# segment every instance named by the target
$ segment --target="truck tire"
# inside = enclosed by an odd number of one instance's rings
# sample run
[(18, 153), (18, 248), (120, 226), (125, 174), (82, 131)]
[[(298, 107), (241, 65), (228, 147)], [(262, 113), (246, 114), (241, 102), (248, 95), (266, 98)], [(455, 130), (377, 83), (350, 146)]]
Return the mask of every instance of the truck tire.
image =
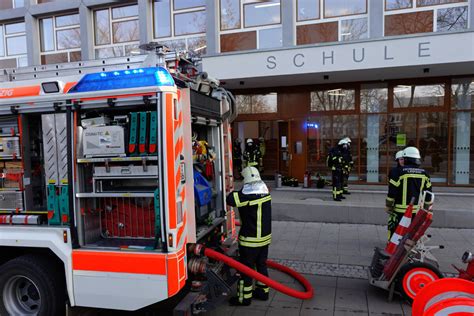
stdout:
[(432, 265), (426, 263), (420, 262), (406, 263), (400, 270), (397, 276), (397, 290), (407, 301), (412, 302), (416, 295), (428, 284), (436, 280), (443, 278), (443, 274), (439, 270), (438, 268)]
[(57, 266), (50, 258), (49, 262), (45, 257), (38, 255), (25, 255), (11, 260), (4, 264), (0, 268), (0, 315), (29, 315), (48, 316), (65, 315), (66, 291), (63, 278), (58, 271)]

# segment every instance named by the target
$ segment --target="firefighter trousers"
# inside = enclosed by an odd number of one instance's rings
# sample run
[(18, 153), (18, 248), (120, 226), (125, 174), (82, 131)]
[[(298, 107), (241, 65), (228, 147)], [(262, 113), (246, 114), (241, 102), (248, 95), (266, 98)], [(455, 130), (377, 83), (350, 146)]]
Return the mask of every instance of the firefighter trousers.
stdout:
[(403, 217), (404, 213), (400, 212), (396, 212), (394, 211), (389, 215), (388, 222), (388, 240), (390, 240), (395, 231), (399, 223)]
[(342, 196), (343, 190), (342, 186), (343, 184), (343, 171), (340, 169), (334, 169), (336, 170), (332, 170), (332, 182), (333, 188), (332, 192), (334, 201), (335, 200), (340, 200)]
[(347, 170), (347, 174), (345, 171), (343, 174), (343, 186), (342, 184), (343, 192), (344, 194), (349, 193), (348, 188), (348, 181), (349, 177), (349, 173)]
[[(240, 262), (243, 264), (268, 277), (268, 269), (266, 263), (268, 255), (268, 246), (258, 247), (246, 247), (239, 244)], [(250, 304), (253, 294), (253, 282), (252, 278), (244, 274), (242, 274), (238, 284), (238, 295), (239, 303), (244, 304)], [(263, 283), (256, 281), (255, 296), (261, 299), (268, 298), (269, 292), (269, 287)]]

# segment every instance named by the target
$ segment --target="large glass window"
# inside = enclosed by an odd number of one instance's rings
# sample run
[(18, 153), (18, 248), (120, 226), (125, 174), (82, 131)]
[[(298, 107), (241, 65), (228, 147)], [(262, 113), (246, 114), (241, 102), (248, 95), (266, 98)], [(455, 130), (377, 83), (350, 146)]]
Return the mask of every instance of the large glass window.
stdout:
[(277, 28), (265, 29), (259, 30), (259, 39), (258, 48), (263, 49), (261, 48), (266, 48), (281, 47), (282, 45), (282, 29), (283, 28), (279, 27)]
[(441, 9), (437, 9), (437, 31), (453, 31), (467, 29), (468, 23), (468, 6), (460, 6), (456, 7)]
[(18, 22), (16, 23), (4, 24), (0, 24), (0, 69), (5, 68), (13, 68), (27, 66), (27, 52), (26, 43), (25, 26), (24, 22)]
[(452, 109), (455, 110), (451, 112), (452, 140), (452, 148), (451, 163), (452, 167), (451, 178), (451, 183), (462, 185), (474, 184), (474, 105), (474, 80), (467, 78), (453, 80), (451, 89), (452, 93)]
[(330, 90), (317, 91), (311, 92), (311, 100), (310, 107), (311, 111), (334, 111), (355, 110), (355, 90), (351, 89), (334, 89)]
[(357, 19), (349, 19), (341, 21), (340, 36), (341, 41), (348, 41), (352, 40), (365, 39), (368, 37), (368, 18), (359, 18)]
[[(368, 114), (360, 116), (360, 139), (361, 143), (360, 148), (360, 169), (360, 180), (370, 183), (386, 183), (388, 171), (387, 168), (392, 167), (393, 163), (389, 163), (387, 167), (387, 153), (389, 140), (387, 133), (387, 114)], [(378, 89), (371, 89), (371, 96)], [(372, 101), (376, 102), (380, 98), (376, 98)]]
[(56, 16), (45, 18), (39, 20), (40, 29), (41, 51), (41, 60), (43, 64), (62, 62), (76, 61), (78, 57), (80, 58), (80, 47), (81, 45), (79, 21), (79, 14), (71, 14), (67, 15)]
[(469, 0), (417, 0), (417, 6), (427, 6), (444, 4), (453, 3), (467, 2)]
[(244, 26), (246, 27), (263, 26), (261, 25), (279, 24), (280, 22), (281, 11), (280, 4), (280, 0), (271, 0), (258, 3), (254, 3), (244, 4)]
[(367, 13), (367, 0), (324, 0), (324, 15), (327, 19), (327, 17), (334, 17)]
[(240, 95), (236, 96), (237, 105), (238, 113), (246, 114), (263, 113), (277, 113), (277, 93), (270, 93), (269, 94), (249, 95)]
[(192, 50), (197, 54), (206, 54), (206, 42), (205, 38), (206, 26), (206, 21), (205, 0), (154, 0), (153, 5), (154, 38), (166, 45), (171, 49), (183, 49)]
[(314, 19), (318, 19), (320, 16), (320, 5), (319, 0), (297, 0), (297, 20), (300, 21), (310, 20)]
[(385, 9), (386, 11), (393, 10), (410, 8), (414, 5), (413, 4), (412, 0), (385, 0)]
[(393, 102), (394, 108), (424, 107), (439, 107), (444, 106), (445, 100), (445, 88), (444, 84), (435, 84), (433, 85), (398, 85), (393, 88)]
[(206, 29), (206, 16), (205, 11), (194, 11), (192, 12), (175, 14), (174, 19), (175, 35), (180, 36), (178, 35), (183, 35), (201, 33), (205, 33)]
[(423, 167), (430, 174), (432, 182), (447, 182), (448, 141), (448, 117), (446, 112), (424, 112), (419, 114), (418, 121), (419, 131), (418, 129), (419, 147), (420, 153), (422, 157)]
[(123, 56), (129, 55), (138, 49), (139, 40), (138, 5), (129, 5), (127, 6), (115, 7), (94, 11), (95, 49), (96, 58), (105, 58)]
[(220, 0), (220, 12), (221, 12), (220, 16), (221, 30), (227, 30), (239, 28), (241, 27), (241, 9), (240, 0)]
[(24, 0), (4, 0), (0, 1), (0, 10), (6, 9), (10, 9), (15, 8), (24, 7)]
[(364, 85), (361, 90), (361, 101), (360, 109), (362, 113), (374, 113), (385, 112), (387, 111), (388, 93), (388, 89), (384, 87), (373, 86), (369, 85)]

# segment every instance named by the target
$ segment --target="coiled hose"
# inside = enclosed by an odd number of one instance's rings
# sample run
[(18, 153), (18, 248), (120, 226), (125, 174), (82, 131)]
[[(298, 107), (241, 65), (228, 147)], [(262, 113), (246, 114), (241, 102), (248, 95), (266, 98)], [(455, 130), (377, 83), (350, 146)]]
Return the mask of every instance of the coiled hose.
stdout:
[(301, 299), (311, 299), (314, 294), (314, 290), (309, 281), (300, 274), (293, 270), (287, 267), (270, 260), (267, 260), (267, 266), (280, 271), (291, 276), (299, 282), (305, 288), (304, 292), (293, 289), (282, 284), (265, 276), (235, 260), (223, 254), (208, 248), (204, 248), (204, 255), (215, 260), (221, 261), (252, 278), (269, 286), (278, 291), (290, 296)]

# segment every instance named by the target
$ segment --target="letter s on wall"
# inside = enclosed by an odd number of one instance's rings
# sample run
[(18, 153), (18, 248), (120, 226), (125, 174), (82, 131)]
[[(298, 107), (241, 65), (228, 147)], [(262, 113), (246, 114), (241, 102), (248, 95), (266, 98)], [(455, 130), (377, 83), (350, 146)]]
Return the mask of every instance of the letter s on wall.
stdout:
[(269, 69), (275, 69), (277, 67), (276, 58), (275, 56), (268, 56), (267, 59), (267, 63), (266, 67)]

